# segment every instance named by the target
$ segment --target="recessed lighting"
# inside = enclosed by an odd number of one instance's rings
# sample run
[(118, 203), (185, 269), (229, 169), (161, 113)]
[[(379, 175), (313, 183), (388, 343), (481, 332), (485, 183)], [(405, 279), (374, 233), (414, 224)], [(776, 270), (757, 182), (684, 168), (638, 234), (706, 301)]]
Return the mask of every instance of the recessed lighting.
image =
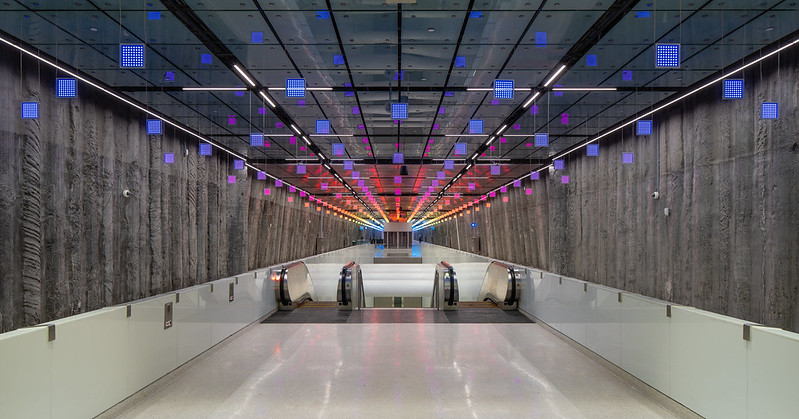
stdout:
[(429, 32), (434, 32), (435, 30), (436, 29), (431, 27), (426, 30)]
[(98, 29), (94, 27), (90, 27), (89, 29), (91, 30), (89, 31), (96, 32), (98, 31)]

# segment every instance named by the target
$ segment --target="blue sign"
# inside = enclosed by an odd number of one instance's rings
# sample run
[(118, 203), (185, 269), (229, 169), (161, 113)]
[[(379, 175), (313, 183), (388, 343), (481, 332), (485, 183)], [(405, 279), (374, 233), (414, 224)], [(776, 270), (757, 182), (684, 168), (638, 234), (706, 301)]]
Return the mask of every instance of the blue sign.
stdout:
[(473, 222), (472, 224), (471, 222), (471, 227), (477, 227), (478, 225), (478, 224)]

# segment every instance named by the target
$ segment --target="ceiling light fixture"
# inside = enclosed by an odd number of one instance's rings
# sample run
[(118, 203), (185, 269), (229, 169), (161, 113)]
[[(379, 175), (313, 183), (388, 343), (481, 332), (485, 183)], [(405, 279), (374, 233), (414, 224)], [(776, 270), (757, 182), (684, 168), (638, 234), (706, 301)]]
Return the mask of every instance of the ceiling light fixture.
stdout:
[(523, 104), (523, 108), (525, 108), (529, 107), (540, 94), (538, 91), (536, 92)]
[(470, 91), (492, 91), (495, 89), (491, 88), (468, 88), (465, 90)]
[(309, 145), (311, 144), (310, 140), (305, 136), (303, 136), (302, 139)]
[(183, 87), (182, 90), (185, 91), (244, 91), (249, 90), (245, 87)]
[(507, 124), (504, 125), (498, 130), (497, 135), (501, 135), (507, 127)]
[(556, 80), (557, 77), (566, 69), (566, 65), (561, 65), (561, 67), (548, 79), (546, 83), (544, 83), (543, 87), (546, 87)]
[(302, 133), (295, 125), (291, 124), (290, 125), (290, 126), (298, 135), (302, 135)]
[(239, 64), (234, 64), (233, 67), (245, 80), (251, 87), (255, 87), (256, 85), (253, 81), (238, 65)]
[(276, 106), (275, 104), (264, 91), (260, 91), (259, 93), (272, 108), (276, 108)]
[(555, 91), (617, 91), (617, 88), (613, 87), (553, 87), (552, 90)]

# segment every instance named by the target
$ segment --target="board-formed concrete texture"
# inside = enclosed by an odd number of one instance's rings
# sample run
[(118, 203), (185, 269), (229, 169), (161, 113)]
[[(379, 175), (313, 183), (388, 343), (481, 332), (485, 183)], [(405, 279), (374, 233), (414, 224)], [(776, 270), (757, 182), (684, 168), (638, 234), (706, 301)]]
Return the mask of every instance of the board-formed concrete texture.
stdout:
[[(632, 127), (599, 142), (599, 157), (587, 157), (584, 150), (568, 155), (564, 170), (544, 170), (539, 181), (526, 179), (519, 188), (508, 188), (508, 202), (494, 201), (493, 205), (447, 221), (424, 233), (433, 242), (673, 302), (799, 332), (799, 164), (799, 57), (794, 53), (767, 60), (744, 73), (748, 90), (756, 92), (736, 101), (722, 101), (719, 83), (653, 116), (654, 130), (651, 136), (634, 136)], [(760, 119), (760, 103), (768, 101), (780, 102), (780, 119)], [(634, 152), (635, 164), (622, 164), (622, 152)], [(472, 236), (480, 237), (480, 249), (473, 249)], [(561, 184), (562, 174), (570, 176), (569, 184)], [(651, 195), (656, 190), (660, 195), (656, 201)]]
[[(257, 180), (255, 171), (235, 170), (228, 155), (198, 156), (196, 139), (164, 124), (164, 135), (146, 135), (145, 126), (146, 115), (86, 87), (77, 99), (67, 100), (55, 97), (50, 81), (56, 74), (52, 69), (28, 58), (0, 61), (0, 83), (3, 126), (0, 137), (0, 235), (0, 331), (6, 331), (202, 283), (265, 266), (347, 246), (360, 237), (358, 226), (300, 201), (287, 202), (288, 187), (276, 188), (273, 182)], [(40, 119), (19, 119), (20, 98), (40, 102)], [(163, 153), (175, 153), (175, 164), (165, 164)], [(321, 221), (323, 248), (315, 249)], [(5, 46), (0, 46), (3, 55), (20, 56)], [(263, 188), (271, 187), (271, 195), (264, 196)], [(236, 183), (228, 183), (228, 176), (236, 176)], [(130, 197), (123, 197), (123, 190), (130, 190)]]

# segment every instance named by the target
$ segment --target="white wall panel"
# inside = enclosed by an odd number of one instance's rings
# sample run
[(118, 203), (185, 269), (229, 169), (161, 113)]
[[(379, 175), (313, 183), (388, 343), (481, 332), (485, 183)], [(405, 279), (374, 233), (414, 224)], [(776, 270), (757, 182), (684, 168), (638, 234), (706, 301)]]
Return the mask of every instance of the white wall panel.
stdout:
[[(128, 355), (126, 365), (128, 369), (128, 392), (131, 394), (158, 379), (178, 366), (178, 328), (183, 328), (185, 324), (178, 325), (174, 319), (175, 294), (168, 294), (133, 303), (131, 309), (131, 316), (128, 320), (128, 333), (127, 337)], [(164, 312), (166, 303), (172, 303), (173, 311), (173, 326), (164, 330)]]
[(46, 327), (33, 327), (0, 334), (0, 418), (44, 418), (50, 416), (51, 378), (51, 345), (48, 341), (48, 332)]
[(760, 327), (750, 327), (751, 335), (748, 354), (748, 410), (750, 418), (796, 418), (799, 414), (799, 346), (799, 335), (779, 329)]
[(621, 353), (619, 366), (651, 386), (665, 394), (669, 394), (670, 356), (670, 320), (666, 315), (666, 303), (637, 295), (623, 294), (620, 306), (620, 349)]
[(205, 309), (205, 300), (201, 298), (201, 290), (208, 287), (197, 286), (181, 291), (179, 301), (174, 306), (174, 320), (177, 336), (177, 361), (179, 365), (184, 363), (200, 354), (211, 346), (211, 329), (210, 320)]
[(593, 351), (616, 365), (620, 365), (620, 304), (618, 300), (618, 292), (607, 288), (594, 286), (589, 284), (587, 294), (593, 297), (594, 308), (586, 322), (586, 346)]

